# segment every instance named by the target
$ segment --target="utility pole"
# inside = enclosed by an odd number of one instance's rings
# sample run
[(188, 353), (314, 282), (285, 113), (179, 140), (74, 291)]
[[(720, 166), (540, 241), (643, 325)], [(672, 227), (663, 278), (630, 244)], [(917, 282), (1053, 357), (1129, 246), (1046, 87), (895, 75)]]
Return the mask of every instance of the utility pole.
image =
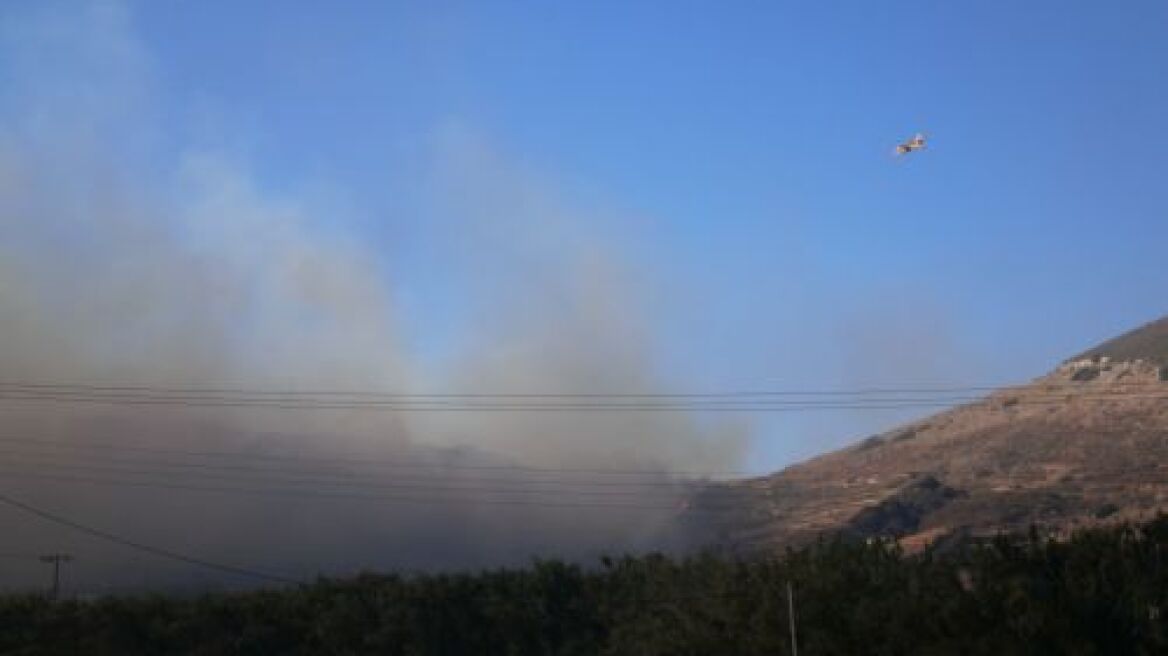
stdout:
[(798, 656), (795, 614), (793, 590), (789, 580), (786, 585), (787, 598), (788, 602), (788, 614), (790, 631), (791, 649), (792, 656)]
[(50, 595), (50, 599), (55, 600), (59, 599), (60, 587), (60, 566), (62, 562), (68, 562), (72, 560), (72, 556), (61, 553), (54, 553), (39, 556), (39, 561), (46, 563), (51, 563), (53, 566), (53, 581)]

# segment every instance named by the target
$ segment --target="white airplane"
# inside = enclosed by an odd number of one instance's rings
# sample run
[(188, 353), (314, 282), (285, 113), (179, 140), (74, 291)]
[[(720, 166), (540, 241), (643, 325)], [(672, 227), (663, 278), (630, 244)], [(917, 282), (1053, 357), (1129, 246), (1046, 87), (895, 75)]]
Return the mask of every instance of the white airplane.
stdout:
[(895, 155), (904, 155), (917, 150), (923, 149), (926, 144), (926, 138), (922, 133), (918, 133), (908, 140), (897, 145), (894, 152)]

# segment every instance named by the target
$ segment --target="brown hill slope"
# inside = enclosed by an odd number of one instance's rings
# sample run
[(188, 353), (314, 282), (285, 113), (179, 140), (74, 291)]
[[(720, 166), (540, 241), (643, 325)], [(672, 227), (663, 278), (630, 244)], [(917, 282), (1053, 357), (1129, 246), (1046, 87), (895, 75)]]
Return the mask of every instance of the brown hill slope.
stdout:
[(1157, 354), (1168, 353), (1168, 322), (1167, 318), (1106, 343), (1025, 386), (1004, 389), (971, 404), (960, 406), (765, 477), (711, 486), (690, 503), (691, 529), (703, 531), (705, 539), (738, 551), (779, 547), (837, 531), (857, 535), (902, 535), (910, 547), (953, 532), (987, 534), (1003, 530), (1023, 530), (1033, 523), (1060, 532), (1085, 524), (1145, 517), (1168, 507), (1168, 389)]

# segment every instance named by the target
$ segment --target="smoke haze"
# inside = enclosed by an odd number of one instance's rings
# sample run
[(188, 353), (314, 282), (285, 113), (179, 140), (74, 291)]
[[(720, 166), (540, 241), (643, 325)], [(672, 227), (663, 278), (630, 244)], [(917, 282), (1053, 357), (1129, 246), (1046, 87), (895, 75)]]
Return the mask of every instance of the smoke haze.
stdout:
[[(344, 227), (343, 206), (263, 189), (239, 153), (174, 144), (175, 134), (151, 105), (151, 66), (124, 7), (109, 2), (70, 12), (32, 11), (3, 20), (0, 98), (0, 381), (296, 391), (650, 393), (669, 389), (654, 372), (652, 321), (643, 313), (638, 274), (590, 223), (592, 215), (566, 206), (547, 185), (466, 129), (438, 128), (429, 182), (452, 275), (461, 277), (467, 305), (455, 354), (438, 365), (411, 352), (383, 247), (363, 242)], [(290, 576), (381, 568), (469, 567), (520, 562), (534, 555), (587, 557), (600, 552), (661, 547), (683, 486), (676, 474), (731, 470), (745, 447), (746, 427), (708, 423), (681, 413), (521, 412), (393, 412), (366, 410), (88, 403), (0, 399), (2, 493), (142, 542)], [(235, 585), (243, 581), (129, 552), (3, 507), (4, 551), (15, 556), (0, 566), (0, 583), (14, 588), (40, 585), (45, 573), (17, 556), (52, 551), (73, 552), (69, 581), (78, 589), (174, 585)], [(641, 471), (632, 487), (612, 469)], [(209, 451), (242, 454), (236, 458), (189, 455)]]

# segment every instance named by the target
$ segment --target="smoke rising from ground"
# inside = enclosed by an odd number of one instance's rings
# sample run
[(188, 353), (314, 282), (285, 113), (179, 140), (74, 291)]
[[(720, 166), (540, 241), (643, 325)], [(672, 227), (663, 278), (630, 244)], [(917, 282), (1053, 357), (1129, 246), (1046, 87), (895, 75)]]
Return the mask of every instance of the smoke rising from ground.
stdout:
[[(97, 4), (72, 13), (36, 12), (3, 20), (0, 104), (0, 380), (289, 390), (647, 392), (664, 390), (653, 371), (651, 320), (640, 312), (636, 274), (587, 222), (482, 142), (459, 131), (439, 131), (432, 184), (442, 207), (446, 252), (458, 259), (476, 326), (464, 328), (459, 353), (441, 368), (425, 365), (408, 351), (383, 249), (362, 242), (329, 216), (340, 210), (313, 199), (274, 195), (260, 187), (235, 153), (173, 148), (151, 102), (150, 60), (133, 36), (132, 17), (118, 4)], [(660, 546), (682, 488), (672, 473), (731, 469), (744, 444), (742, 427), (709, 426), (681, 413), (429, 413), (93, 404), (0, 400), (1, 489), (6, 494), (144, 542), (296, 576), (369, 568), (461, 567), (520, 562), (533, 555), (584, 557), (604, 551)], [(237, 584), (234, 580), (128, 552), (1, 508), (6, 553), (74, 552), (69, 572), (75, 587)], [(111, 444), (148, 449), (245, 453), (289, 460), (232, 460), (79, 447)], [(18, 558), (0, 565), (0, 584), (17, 587), (41, 584), (45, 572)], [(511, 466), (659, 472), (626, 487), (619, 475), (536, 472), (495, 468)], [(380, 461), (426, 463), (410, 468), (376, 467)]]

